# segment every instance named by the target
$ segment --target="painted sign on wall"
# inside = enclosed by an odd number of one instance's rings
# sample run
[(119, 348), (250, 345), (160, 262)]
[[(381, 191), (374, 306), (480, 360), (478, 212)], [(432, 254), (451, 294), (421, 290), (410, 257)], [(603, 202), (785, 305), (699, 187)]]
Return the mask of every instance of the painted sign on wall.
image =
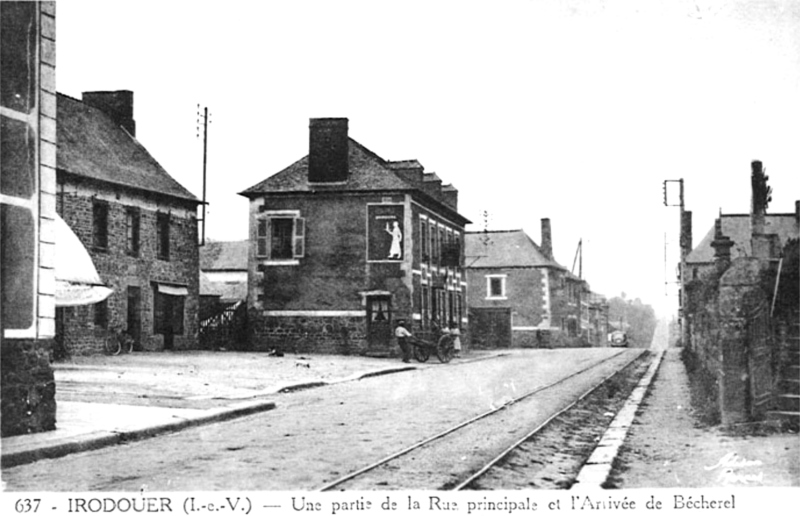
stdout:
[(404, 225), (404, 206), (400, 204), (376, 204), (367, 206), (367, 260), (372, 261), (403, 261), (404, 251), (406, 237)]

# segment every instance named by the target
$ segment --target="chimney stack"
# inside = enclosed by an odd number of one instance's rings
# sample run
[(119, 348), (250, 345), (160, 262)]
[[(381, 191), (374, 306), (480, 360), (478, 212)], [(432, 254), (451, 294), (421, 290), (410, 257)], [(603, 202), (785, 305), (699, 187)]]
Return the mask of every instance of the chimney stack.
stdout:
[(457, 211), (458, 201), (458, 190), (451, 184), (442, 186), (441, 192), (442, 201), (448, 206)]
[(550, 260), (554, 260), (553, 254), (552, 241), (551, 227), (549, 218), (542, 218), (541, 221), (541, 249), (546, 258)]
[(118, 91), (108, 91), (82, 92), (82, 99), (83, 102), (102, 111), (114, 121), (118, 125), (124, 128), (130, 135), (135, 137), (135, 122), (133, 116), (133, 92), (126, 90), (120, 90)]
[(310, 121), (308, 172), (308, 182), (313, 183), (337, 183), (346, 182), (349, 176), (348, 159), (349, 150), (348, 137), (348, 118), (317, 118)]
[(715, 235), (711, 245), (715, 252), (714, 258), (716, 271), (720, 274), (727, 270), (731, 262), (731, 248), (733, 247), (734, 243), (729, 237), (722, 234), (722, 221), (719, 217), (715, 222)]

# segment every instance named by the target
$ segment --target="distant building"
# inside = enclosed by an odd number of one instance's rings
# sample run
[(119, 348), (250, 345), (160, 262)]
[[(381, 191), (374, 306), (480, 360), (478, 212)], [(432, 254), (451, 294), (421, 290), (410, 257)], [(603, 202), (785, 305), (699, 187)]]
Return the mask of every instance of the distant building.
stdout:
[(199, 265), (196, 210), (199, 200), (171, 177), (136, 139), (133, 112), (133, 93), (129, 91), (85, 92), (81, 101), (59, 93), (57, 100), (58, 139), (56, 209), (88, 250), (104, 283), (115, 291), (108, 299), (95, 305), (59, 308), (56, 314), (57, 349), (63, 354), (89, 354), (101, 352), (106, 338), (114, 331), (128, 332), (135, 340), (134, 350), (194, 349), (198, 345)]
[(472, 345), (480, 348), (575, 346), (583, 344), (602, 345), (607, 331), (607, 308), (602, 297), (591, 293), (586, 282), (568, 271), (553, 258), (550, 219), (542, 219), (542, 246), (537, 245), (523, 230), (471, 232), (466, 236), (466, 254), (469, 315), (469, 332)]
[(231, 303), (247, 299), (247, 262), (249, 241), (243, 240), (241, 241), (207, 241), (205, 245), (200, 247), (200, 268), (207, 281), (208, 290), (206, 293), (201, 287), (201, 295), (206, 294), (218, 295), (222, 303)]
[(463, 249), (464, 227), (469, 221), (457, 212), (457, 190), (449, 184), (444, 186), (436, 174), (426, 173), (416, 160), (390, 162), (348, 137), (348, 119), (339, 118), (310, 120), (309, 155), (240, 194), (250, 199), (250, 247), (248, 257), (248, 305), (252, 347), (263, 349), (271, 348), (336, 353), (395, 354), (392, 334), (397, 321), (404, 318), (418, 336), (431, 338), (441, 326), (461, 326), (466, 323)]

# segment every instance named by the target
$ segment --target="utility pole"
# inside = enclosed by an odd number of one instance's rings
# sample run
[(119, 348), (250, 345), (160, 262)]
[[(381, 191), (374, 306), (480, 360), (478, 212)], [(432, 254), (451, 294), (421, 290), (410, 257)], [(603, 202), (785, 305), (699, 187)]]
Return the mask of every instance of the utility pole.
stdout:
[(202, 115), (200, 109), (201, 107), (199, 103), (197, 106), (197, 137), (200, 137), (200, 123), (202, 120), (203, 148), (203, 158), (202, 175), (203, 179), (202, 194), (202, 222), (202, 229), (200, 246), (205, 245), (205, 237), (207, 221), (206, 207), (207, 205), (206, 199), (207, 181), (207, 139), (209, 119), (208, 106), (203, 107)]
[[(679, 319), (681, 327), (680, 337), (682, 346), (688, 345), (690, 341), (689, 336), (686, 287), (686, 258), (690, 250), (691, 245), (688, 233), (688, 218), (692, 213), (685, 211), (684, 194), (684, 181), (682, 178), (675, 180), (663, 180), (664, 206), (678, 206), (680, 210), (679, 246), (680, 250), (679, 281)], [(668, 198), (667, 187), (668, 183), (679, 183), (679, 200), (678, 204), (670, 203)]]

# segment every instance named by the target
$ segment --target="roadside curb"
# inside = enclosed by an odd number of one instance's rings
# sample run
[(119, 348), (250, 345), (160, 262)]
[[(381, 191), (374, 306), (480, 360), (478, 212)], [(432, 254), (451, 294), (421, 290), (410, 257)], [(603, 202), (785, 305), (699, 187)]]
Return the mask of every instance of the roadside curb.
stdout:
[[(358, 373), (336, 380), (318, 380), (285, 384), (269, 390), (256, 393), (246, 401), (235, 402), (224, 407), (203, 410), (200, 414), (187, 417), (174, 416), (176, 421), (113, 431), (103, 430), (59, 438), (43, 444), (37, 443), (21, 446), (20, 450), (2, 453), (0, 460), (0, 467), (7, 468), (31, 463), (44, 459), (53, 459), (80, 452), (93, 450), (145, 439), (159, 435), (176, 432), (188, 428), (230, 420), (257, 413), (275, 409), (277, 405), (273, 400), (252, 400), (253, 397), (261, 397), (338, 384), (391, 374), (419, 369), (418, 365), (404, 365)], [(468, 359), (462, 359), (459, 363), (467, 363), (499, 357), (504, 355), (500, 354)]]
[(612, 466), (634, 420), (639, 407), (642, 402), (665, 355), (665, 351), (661, 350), (656, 355), (645, 373), (609, 426), (593, 452), (580, 471), (571, 489), (601, 489), (611, 473)]
[(53, 459), (80, 452), (94, 450), (144, 439), (167, 433), (176, 432), (187, 428), (229, 420), (255, 413), (276, 409), (276, 404), (272, 401), (258, 401), (233, 404), (227, 407), (216, 409), (210, 409), (199, 415), (191, 417), (179, 419), (173, 422), (116, 431), (97, 431), (77, 436), (61, 438), (42, 446), (32, 446), (26, 449), (8, 453), (3, 453), (0, 465), (5, 468), (27, 464), (43, 459)]
[[(177, 419), (173, 422), (116, 431), (98, 431), (71, 437), (64, 437), (40, 446), (32, 445), (25, 449), (4, 453), (0, 459), (0, 467), (7, 468), (31, 463), (44, 459), (51, 459), (85, 451), (89, 451), (149, 438), (159, 435), (176, 432), (188, 428), (230, 420), (257, 413), (275, 409), (277, 404), (273, 401), (257, 400), (234, 403), (221, 408), (207, 409), (200, 415)], [(303, 382), (283, 385), (259, 395), (271, 395), (359, 380), (365, 378), (417, 369), (417, 366), (407, 366), (355, 374), (340, 380)]]

